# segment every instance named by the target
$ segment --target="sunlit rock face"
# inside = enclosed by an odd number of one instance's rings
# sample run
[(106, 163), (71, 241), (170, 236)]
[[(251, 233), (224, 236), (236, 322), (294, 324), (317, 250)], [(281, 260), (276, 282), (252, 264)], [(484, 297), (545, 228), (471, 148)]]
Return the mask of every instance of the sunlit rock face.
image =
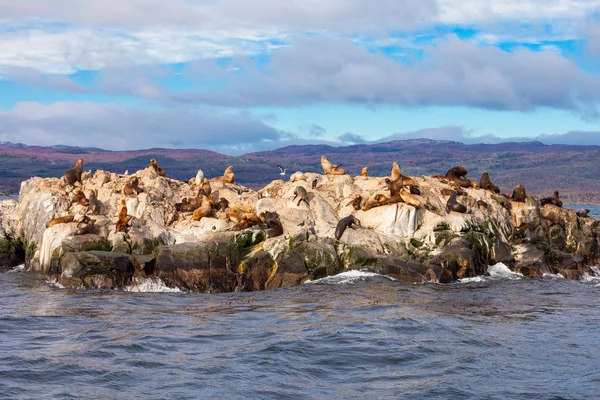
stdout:
[[(566, 278), (577, 279), (598, 261), (597, 221), (588, 217), (579, 217), (574, 211), (551, 205), (541, 206), (532, 196), (521, 203), (483, 189), (460, 188), (456, 200), (468, 210), (464, 213), (446, 210), (450, 192), (457, 187), (442, 177), (413, 177), (419, 193), (412, 196), (422, 205), (418, 207), (404, 203), (382, 204), (368, 210), (355, 209), (351, 203), (359, 194), (362, 198), (361, 206), (378, 195), (391, 196), (382, 177), (353, 177), (346, 175), (323, 175), (303, 171), (303, 179), (293, 182), (277, 180), (255, 192), (237, 184), (210, 182), (210, 199), (228, 206), (219, 209), (215, 206), (199, 220), (194, 220), (192, 210), (183, 211), (183, 205), (201, 203), (202, 197), (196, 197), (201, 186), (159, 176), (155, 170), (148, 168), (137, 172), (140, 192), (127, 196), (122, 190), (133, 175), (121, 175), (100, 170), (83, 176), (83, 185), (68, 186), (59, 179), (32, 178), (22, 183), (18, 202), (10, 200), (0, 203), (4, 242), (0, 242), (0, 255), (4, 265), (14, 265), (24, 259), (27, 269), (53, 275), (65, 286), (124, 288), (133, 278), (158, 277), (169, 286), (195, 292), (213, 292), (263, 290), (289, 286), (352, 269), (366, 269), (411, 282), (435, 281), (444, 283), (485, 273), (489, 264), (502, 262), (527, 276), (540, 277), (545, 273), (562, 273)], [(88, 198), (93, 190), (102, 204), (98, 214), (93, 215), (88, 206), (77, 201), (77, 193), (80, 189)], [(338, 241), (335, 234), (338, 221), (353, 214), (361, 223), (345, 228)], [(122, 200), (130, 219), (124, 232), (116, 230)], [(264, 219), (267, 213), (277, 213), (281, 229), (273, 229)], [(307, 192), (304, 200), (296, 196), (299, 186)], [(49, 226), (52, 220), (66, 216), (67, 221)], [(94, 220), (93, 226), (86, 232), (90, 219)]]

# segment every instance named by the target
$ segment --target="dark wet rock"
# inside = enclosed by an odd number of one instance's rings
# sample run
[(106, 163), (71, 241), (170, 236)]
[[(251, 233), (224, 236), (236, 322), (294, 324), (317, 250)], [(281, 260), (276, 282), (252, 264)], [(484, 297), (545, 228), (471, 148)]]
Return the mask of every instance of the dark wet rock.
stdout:
[(444, 269), (434, 265), (427, 265), (412, 261), (400, 260), (392, 258), (382, 258), (377, 265), (372, 268), (377, 272), (402, 281), (421, 283), (422, 282), (432, 282), (449, 283), (453, 281), (453, 280)]
[(70, 252), (65, 254), (60, 258), (59, 273), (57, 279), (59, 283), (68, 288), (101, 289), (122, 289), (130, 283), (135, 271), (133, 259), (130, 255), (101, 251), (82, 251), (80, 252)]

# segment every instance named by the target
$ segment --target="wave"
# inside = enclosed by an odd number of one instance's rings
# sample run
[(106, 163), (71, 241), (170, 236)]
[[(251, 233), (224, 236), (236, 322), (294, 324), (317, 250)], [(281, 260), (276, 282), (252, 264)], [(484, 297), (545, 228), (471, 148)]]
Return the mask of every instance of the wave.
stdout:
[(318, 284), (316, 283), (325, 284), (348, 284), (366, 280), (368, 278), (378, 277), (386, 279), (392, 281), (397, 281), (397, 279), (387, 276), (376, 273), (364, 271), (355, 270), (351, 270), (335, 275), (326, 277), (312, 281), (306, 281), (305, 284)]
[(125, 291), (137, 293), (179, 293), (182, 291), (178, 288), (171, 288), (166, 285), (160, 278), (154, 277), (149, 277), (142, 279), (134, 279), (134, 283), (132, 285), (125, 288)]
[(582, 282), (596, 284), (593, 286), (598, 287), (600, 287), (600, 267), (598, 266), (591, 266), (592, 274), (584, 273), (580, 280)]
[(9, 273), (18, 273), (24, 271), (25, 271), (25, 265), (23, 264), (21, 264), (8, 271), (6, 272)]
[(464, 278), (457, 281), (460, 283), (477, 283), (486, 282), (492, 280), (499, 280), (503, 279), (514, 280), (518, 280), (523, 278), (523, 275), (519, 273), (510, 270), (509, 267), (502, 263), (498, 263), (493, 265), (488, 266), (487, 271), (489, 275), (483, 276), (478, 276), (470, 278)]
[(46, 282), (49, 286), (60, 289), (65, 289), (65, 287), (61, 284), (54, 278), (46, 280)]

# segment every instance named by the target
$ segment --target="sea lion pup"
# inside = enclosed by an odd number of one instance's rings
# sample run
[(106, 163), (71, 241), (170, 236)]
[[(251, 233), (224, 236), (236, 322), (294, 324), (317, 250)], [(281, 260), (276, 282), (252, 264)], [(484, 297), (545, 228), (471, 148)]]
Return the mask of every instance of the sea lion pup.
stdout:
[(450, 196), (447, 202), (446, 207), (446, 213), (448, 214), (452, 211), (460, 213), (466, 213), (467, 209), (466, 206), (458, 202), (456, 198), (456, 192), (453, 192)]
[(234, 182), (235, 176), (233, 172), (233, 168), (232, 166), (228, 166), (224, 172), (223, 176), (219, 177), (212, 178), (211, 181), (215, 182), (218, 181), (225, 183), (233, 184)]
[(297, 186), (294, 190), (294, 195), (295, 195), (292, 201), (294, 201), (298, 196), (299, 198), (297, 205), (298, 207), (303, 200), (306, 203), (309, 208), (311, 206), (310, 205), (308, 201), (308, 194), (305, 188), (301, 186)]
[(355, 193), (352, 200), (346, 204), (348, 205), (352, 205), (353, 208), (358, 211), (359, 210), (361, 209), (362, 197), (359, 193)]
[(75, 182), (80, 182), (78, 183), (82, 184), (82, 178), (81, 180), (83, 169), (83, 159), (79, 158), (76, 163), (75, 167), (66, 171), (63, 176), (64, 179), (66, 183), (70, 185), (74, 185)]
[(88, 223), (82, 227), (79, 228), (80, 222), (78, 225), (78, 229), (74, 232), (74, 235), (82, 235), (89, 234), (93, 233), (94, 229), (94, 225), (96, 221), (95, 219), (90, 219), (89, 223)]
[(68, 215), (61, 217), (55, 218), (50, 221), (46, 224), (46, 227), (49, 228), (53, 226), (58, 224), (69, 223), (74, 221), (75, 215)]
[(516, 202), (525, 202), (527, 197), (526, 192), (524, 185), (520, 184), (518, 184), (514, 189), (512, 194), (511, 199)]
[(302, 173), (303, 172), (298, 171), (291, 175), (289, 180), (290, 182), (305, 181), (307, 180), (307, 176)]
[(210, 217), (212, 214), (212, 207), (210, 201), (208, 197), (204, 195), (202, 195), (201, 200), (202, 198), (200, 207), (196, 208), (193, 213), (192, 220), (195, 221), (199, 221), (204, 217)]
[(138, 177), (134, 175), (126, 181), (122, 191), (124, 195), (129, 196), (136, 196), (144, 190), (139, 187), (139, 179)]
[(262, 219), (268, 228), (264, 230), (269, 238), (270, 238), (279, 236), (283, 234), (283, 227), (281, 223), (279, 215), (275, 212), (266, 211), (260, 214), (261, 221)]
[(93, 215), (98, 215), (100, 212), (102, 205), (102, 204), (97, 198), (97, 191), (95, 190), (90, 190), (89, 199), (89, 203), (90, 211), (91, 211)]
[(166, 173), (163, 169), (159, 167), (157, 161), (154, 159), (152, 159), (151, 158), (149, 167), (153, 169), (157, 172), (159, 176), (164, 177), (166, 177)]
[(89, 206), (89, 201), (86, 197), (83, 191), (79, 190), (78, 190), (76, 194), (77, 198), (77, 200), (76, 200), (78, 204), (86, 207)]
[(415, 207), (416, 208), (420, 208), (422, 204), (420, 200), (413, 195), (409, 191), (404, 188), (402, 188), (399, 193), (399, 195), (405, 203), (406, 203)]
[(368, 167), (364, 167), (364, 169), (363, 167), (359, 176), (366, 177), (368, 177)]
[(484, 171), (480, 180), (479, 186), (482, 190), (483, 189), (489, 190), (495, 193), (500, 193), (500, 189), (495, 185), (491, 182), (491, 180), (487, 171)]
[(385, 195), (380, 194), (376, 194), (376, 195), (369, 197), (362, 208), (362, 211), (367, 211), (373, 208), (384, 205), (387, 205), (389, 200)]
[(549, 197), (541, 199), (540, 202), (541, 205), (551, 204), (555, 205), (559, 207), (562, 207), (563, 203), (562, 202), (559, 198), (559, 194), (558, 190), (556, 190), (553, 197)]
[(335, 230), (335, 238), (339, 241), (345, 231), (347, 227), (353, 228), (353, 224), (361, 228), (361, 224), (360, 220), (353, 215), (349, 215), (339, 220)]
[(328, 174), (333, 175), (345, 175), (346, 171), (340, 168), (342, 164), (335, 165), (328, 161), (324, 154), (323, 156), (322, 154), (321, 161), (322, 167), (326, 175)]
[(471, 184), (468, 179), (465, 178), (465, 176), (468, 172), (467, 169), (461, 166), (455, 166), (447, 171), (445, 178), (458, 184), (462, 187), (471, 187)]

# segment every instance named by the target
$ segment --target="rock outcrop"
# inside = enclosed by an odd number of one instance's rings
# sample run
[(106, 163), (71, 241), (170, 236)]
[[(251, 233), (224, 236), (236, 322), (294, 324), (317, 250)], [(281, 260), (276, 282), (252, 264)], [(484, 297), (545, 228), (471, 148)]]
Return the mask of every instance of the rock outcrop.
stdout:
[[(197, 221), (180, 204), (194, 204), (199, 186), (161, 176), (152, 168), (136, 172), (140, 190), (124, 196), (123, 188), (132, 177), (100, 170), (82, 176), (82, 184), (68, 185), (58, 179), (32, 178), (22, 183), (18, 202), (10, 200), (0, 203), (0, 264), (9, 268), (24, 260), (28, 270), (54, 276), (63, 286), (78, 288), (123, 288), (135, 278), (158, 277), (168, 286), (196, 292), (252, 291), (285, 287), (352, 269), (366, 269), (411, 282), (433, 281), (445, 283), (486, 273), (486, 266), (500, 261), (526, 276), (541, 277), (546, 273), (560, 273), (570, 279), (577, 279), (599, 260), (598, 221), (552, 204), (541, 206), (538, 200), (528, 196), (525, 202), (514, 202), (505, 196), (481, 188), (459, 187), (442, 176), (414, 177), (416, 197), (422, 205), (418, 208), (396, 199), (367, 211), (355, 210), (351, 203), (359, 194), (365, 200), (379, 194), (391, 197), (382, 178), (304, 173), (305, 179), (288, 182), (277, 180), (256, 192), (234, 183), (211, 182), (212, 198), (226, 200), (227, 207)], [(277, 212), (284, 234), (275, 237), (260, 221), (248, 224), (265, 212)], [(75, 193), (81, 190), (87, 195), (93, 190), (101, 204), (97, 215), (76, 201)], [(348, 227), (339, 240), (335, 240), (335, 228), (340, 219), (351, 214), (360, 220), (361, 226)], [(457, 190), (457, 200), (468, 208), (466, 213), (446, 212), (446, 203), (452, 190)], [(125, 232), (116, 232), (121, 200), (125, 203), (127, 215), (132, 217)], [(46, 227), (50, 220), (72, 214), (73, 221)], [(299, 185), (307, 191), (306, 201), (293, 201)], [(80, 228), (95, 219), (92, 231), (87, 233)]]

